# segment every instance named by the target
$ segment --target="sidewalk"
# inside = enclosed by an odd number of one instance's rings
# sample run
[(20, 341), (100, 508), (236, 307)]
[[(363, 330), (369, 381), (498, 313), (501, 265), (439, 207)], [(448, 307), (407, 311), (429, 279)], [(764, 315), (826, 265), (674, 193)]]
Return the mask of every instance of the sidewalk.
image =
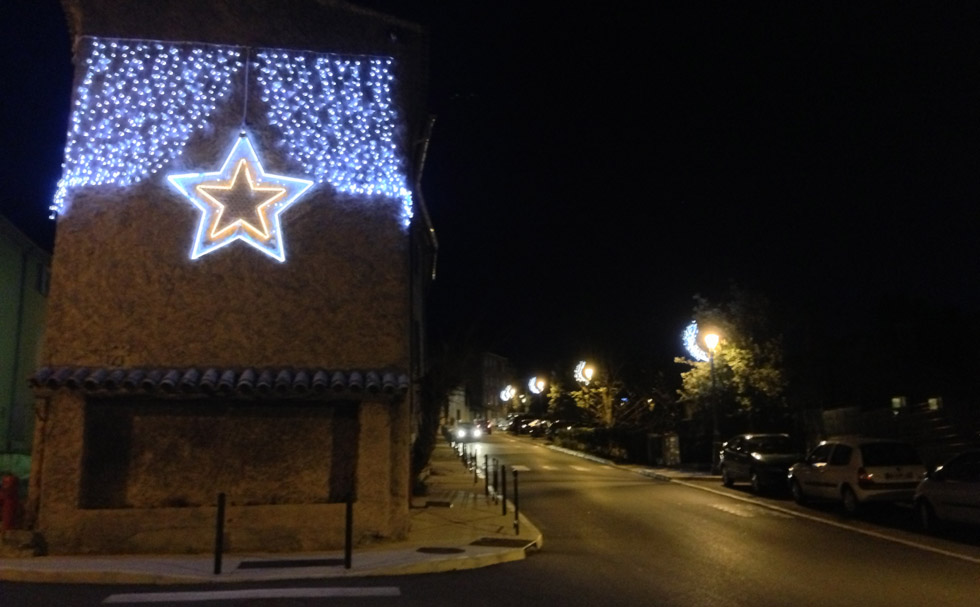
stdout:
[(344, 551), (295, 554), (223, 554), (221, 561), (221, 574), (215, 574), (215, 555), (48, 556), (21, 558), (0, 558), (0, 580), (13, 581), (112, 584), (116, 583), (175, 584), (232, 582), (416, 574), (476, 568), (525, 558), (528, 551), (542, 548), (543, 540), (540, 531), (520, 513), (516, 530), (513, 505), (508, 501), (505, 515), (501, 503), (486, 495), (484, 479), (466, 468), (448, 443), (440, 441), (432, 454), (427, 497), (413, 498), (411, 512), (411, 531), (404, 541), (379, 543), (367, 546), (355, 546), (352, 551), (350, 568), (345, 567)]

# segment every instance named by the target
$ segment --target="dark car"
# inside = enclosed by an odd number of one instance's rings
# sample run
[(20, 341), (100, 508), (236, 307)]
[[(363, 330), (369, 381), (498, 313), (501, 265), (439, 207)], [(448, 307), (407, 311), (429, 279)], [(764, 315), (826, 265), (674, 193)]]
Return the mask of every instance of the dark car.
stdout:
[(535, 418), (528, 416), (516, 416), (511, 419), (508, 425), (507, 432), (511, 434), (520, 435), (529, 433), (529, 425)]
[(481, 429), (482, 433), (488, 435), (492, 433), (493, 425), (489, 419), (477, 419), (473, 422), (475, 426)]
[(723, 443), (720, 453), (719, 467), (723, 484), (731, 488), (736, 482), (748, 482), (755, 493), (775, 489), (781, 490), (787, 488), (787, 475), (789, 467), (803, 458), (802, 448), (788, 434), (778, 433), (751, 433), (738, 435)]

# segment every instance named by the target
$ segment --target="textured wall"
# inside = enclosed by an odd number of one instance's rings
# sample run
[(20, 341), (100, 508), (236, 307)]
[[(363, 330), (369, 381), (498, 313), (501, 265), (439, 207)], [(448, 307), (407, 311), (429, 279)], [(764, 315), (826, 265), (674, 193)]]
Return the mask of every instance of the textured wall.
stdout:
[(288, 259), (281, 264), (239, 241), (196, 260), (188, 258), (199, 211), (156, 185), (136, 188), (154, 191), (155, 198), (132, 198), (126, 190), (113, 197), (80, 196), (59, 221), (43, 363), (48, 364), (135, 366), (199, 365), (242, 366), (407, 367), (409, 322), (407, 238), (389, 204), (365, 205), (363, 201), (341, 200), (322, 190), (282, 214)]
[[(401, 224), (400, 201), (343, 197), (326, 185), (317, 185), (281, 215), (287, 259), (283, 264), (238, 241), (193, 261), (189, 256), (200, 213), (164, 181), (169, 170), (217, 171), (242, 120), (239, 101), (220, 109), (206, 127), (192, 138), (176, 165), (132, 187), (98, 186), (79, 191), (59, 218), (42, 364), (101, 367), (319, 367), (335, 369), (411, 369), (411, 271), (408, 233)], [(343, 546), (343, 505), (338, 503), (351, 476), (357, 480), (356, 538), (401, 537), (408, 527), (410, 397), (366, 396), (358, 402), (192, 399), (108, 398), (60, 387), (52, 393), (43, 391), (43, 412), (36, 429), (29, 516), (53, 553), (206, 552), (212, 549), (216, 492), (227, 493), (227, 550), (291, 551), (337, 548)], [(409, 118), (401, 145), (410, 170), (420, 86), (423, 79), (421, 33), (412, 27), (330, 0), (257, 0), (247, 3), (222, 0), (65, 0), (73, 34), (286, 47), (331, 52), (398, 56), (403, 78), (398, 94)], [(275, 132), (262, 126), (261, 113), (249, 111), (250, 130), (265, 171), (300, 177), (279, 148)]]

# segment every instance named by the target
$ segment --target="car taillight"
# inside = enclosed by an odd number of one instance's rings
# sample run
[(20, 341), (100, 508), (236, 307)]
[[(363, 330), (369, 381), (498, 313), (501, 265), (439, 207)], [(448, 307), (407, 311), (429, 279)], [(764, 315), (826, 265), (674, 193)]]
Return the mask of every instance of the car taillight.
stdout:
[(857, 476), (858, 486), (862, 488), (869, 488), (874, 485), (874, 476), (872, 473), (868, 473), (863, 467), (859, 467), (857, 471)]

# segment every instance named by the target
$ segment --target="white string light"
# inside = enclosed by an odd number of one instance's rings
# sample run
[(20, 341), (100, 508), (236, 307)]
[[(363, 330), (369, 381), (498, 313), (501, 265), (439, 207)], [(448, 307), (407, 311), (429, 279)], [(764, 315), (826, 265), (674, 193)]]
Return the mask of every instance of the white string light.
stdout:
[(709, 359), (709, 354), (702, 349), (697, 343), (698, 335), (698, 326), (696, 321), (692, 321), (683, 331), (683, 341), (686, 349), (695, 360), (701, 362), (707, 362)]
[(250, 125), (253, 129), (269, 126), (279, 131), (283, 151), (311, 180), (333, 186), (338, 192), (366, 197), (383, 197), (400, 201), (402, 222), (406, 227), (412, 219), (412, 199), (397, 141), (399, 118), (392, 99), (393, 61), (389, 58), (359, 57), (260, 49), (253, 54), (255, 70), (246, 70), (246, 48), (210, 45), (91, 39), (82, 79), (77, 89), (69, 126), (63, 170), (50, 210), (65, 213), (71, 193), (79, 187), (111, 184), (122, 187), (137, 184), (180, 157), (189, 138), (206, 127), (217, 111), (229, 111), (233, 87), (247, 78), (258, 88), (259, 101), (265, 104), (268, 124)]

